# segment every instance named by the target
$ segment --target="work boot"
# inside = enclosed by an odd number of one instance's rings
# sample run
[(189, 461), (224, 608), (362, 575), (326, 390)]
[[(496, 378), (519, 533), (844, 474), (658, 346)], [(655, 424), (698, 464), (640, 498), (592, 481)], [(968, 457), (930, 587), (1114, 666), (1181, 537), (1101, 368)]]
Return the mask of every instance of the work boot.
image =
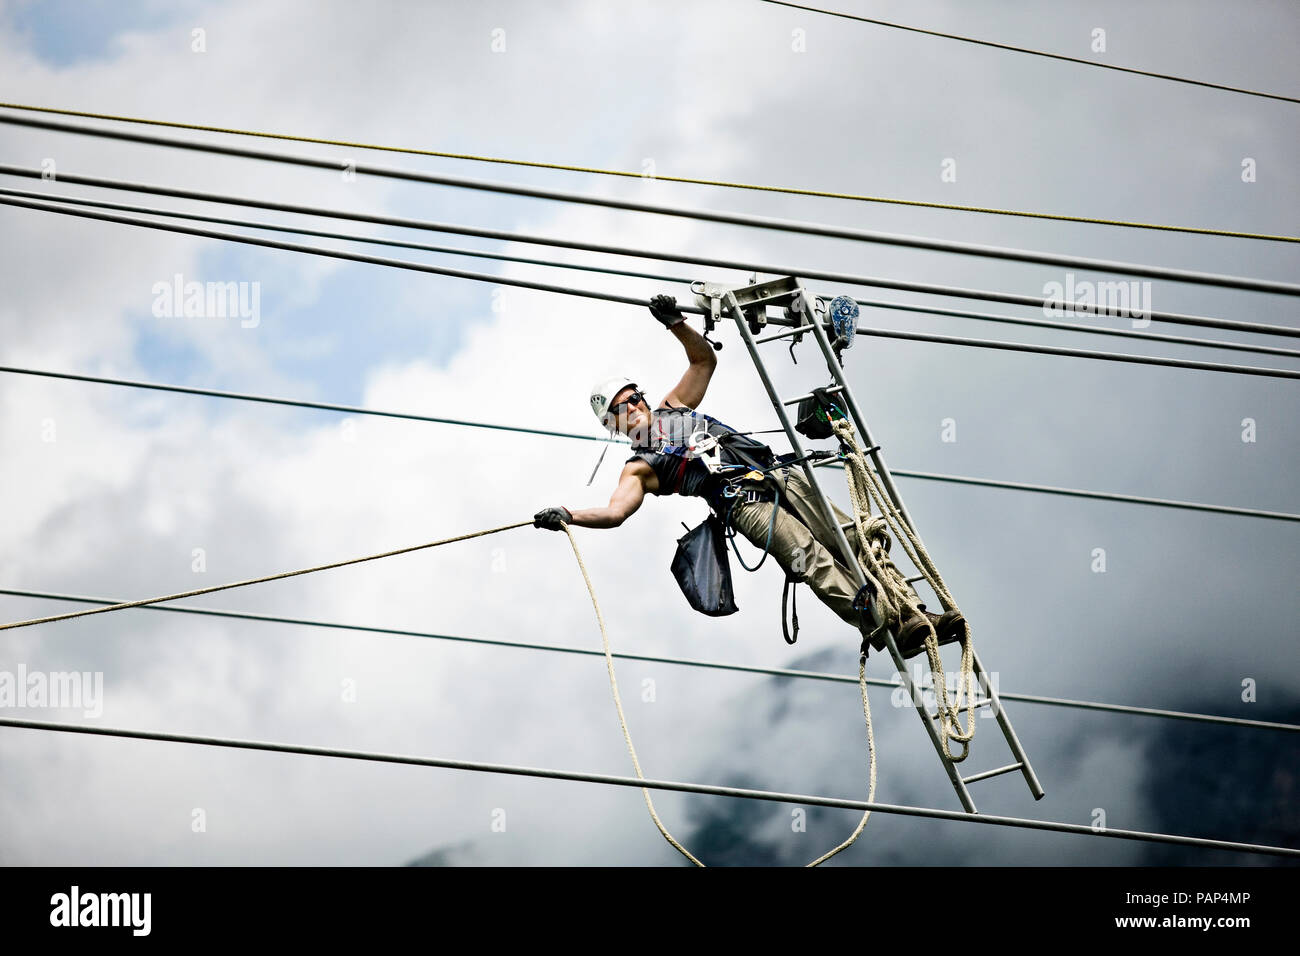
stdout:
[(933, 616), (921, 612), (926, 615), (914, 614), (905, 621), (899, 628), (897, 634), (897, 642), (900, 653), (907, 659), (924, 649), (924, 643), (928, 634), (927, 619)]
[[(908, 618), (898, 629), (896, 633), (896, 642), (901, 653), (906, 657), (911, 657), (924, 648), (924, 642), (928, 632), (926, 617), (932, 622), (938, 620), (937, 616), (926, 613), (925, 617), (915, 614)], [(882, 631), (879, 635), (870, 638), (870, 646), (877, 651), (883, 651), (886, 647)]]
[(964, 617), (959, 609), (954, 608), (945, 612), (941, 615), (936, 615), (926, 612), (927, 616), (935, 627), (940, 645), (961, 642), (965, 635), (965, 621)]
[[(924, 612), (925, 617), (934, 628), (939, 646), (961, 642), (965, 634), (964, 617), (958, 609), (952, 609), (940, 615)], [(913, 617), (906, 628), (907, 638), (900, 634), (900, 651), (905, 658), (910, 658), (924, 651), (928, 630), (918, 617)]]

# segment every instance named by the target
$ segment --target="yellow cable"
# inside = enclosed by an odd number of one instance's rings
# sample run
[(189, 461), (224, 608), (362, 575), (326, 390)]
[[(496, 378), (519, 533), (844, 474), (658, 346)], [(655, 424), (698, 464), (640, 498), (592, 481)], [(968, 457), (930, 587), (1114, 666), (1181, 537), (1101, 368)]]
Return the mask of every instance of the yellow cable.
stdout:
[(408, 147), (366, 143), (317, 137), (260, 131), (14, 103), (0, 102), (0, 108), (224, 134), (248, 136), (324, 145), (537, 168), (631, 178), (652, 178), (662, 181), (876, 203), (1047, 220), (1134, 228), (1170, 232), (1299, 243), (1300, 237), (1199, 227), (1161, 224), (924, 201), (839, 192), (664, 175), (649, 177), (637, 172)]

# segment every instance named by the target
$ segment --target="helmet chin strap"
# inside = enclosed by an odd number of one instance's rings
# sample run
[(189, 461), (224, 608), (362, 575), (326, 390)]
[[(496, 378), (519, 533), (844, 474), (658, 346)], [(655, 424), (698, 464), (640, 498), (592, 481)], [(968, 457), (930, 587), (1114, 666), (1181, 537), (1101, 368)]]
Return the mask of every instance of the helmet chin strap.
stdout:
[(586, 485), (590, 487), (593, 482), (596, 475), (610, 446), (613, 442), (613, 437), (615, 429), (609, 426), (610, 439), (603, 448), (596, 464)]

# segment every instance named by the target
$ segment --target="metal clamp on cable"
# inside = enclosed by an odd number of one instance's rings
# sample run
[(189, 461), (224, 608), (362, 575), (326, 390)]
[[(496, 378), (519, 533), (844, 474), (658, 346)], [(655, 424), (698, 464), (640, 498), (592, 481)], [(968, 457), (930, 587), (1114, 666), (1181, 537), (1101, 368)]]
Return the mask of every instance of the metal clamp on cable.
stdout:
[(726, 286), (695, 279), (689, 286), (695, 297), (697, 306), (704, 310), (704, 338), (715, 351), (722, 350), (722, 343), (716, 342), (709, 338), (709, 333), (713, 332), (722, 314), (722, 301), (728, 290)]

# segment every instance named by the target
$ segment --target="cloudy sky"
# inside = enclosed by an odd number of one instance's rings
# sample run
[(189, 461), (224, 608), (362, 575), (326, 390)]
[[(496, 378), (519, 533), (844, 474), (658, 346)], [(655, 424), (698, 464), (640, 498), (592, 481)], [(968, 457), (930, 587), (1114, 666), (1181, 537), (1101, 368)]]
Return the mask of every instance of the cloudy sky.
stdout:
[[(540, 161), (948, 202), (1293, 235), (1300, 220), (1297, 106), (944, 41), (744, 0), (657, 3), (0, 2), (0, 100)], [(0, 587), (131, 600), (382, 551), (521, 520), (549, 504), (603, 505), (625, 456), (610, 453), (589, 489), (598, 444), (0, 374)], [(599, 435), (585, 400), (590, 381), (625, 371), (659, 398), (682, 374), (681, 349), (642, 308), (0, 208), (0, 365), (131, 378)], [(1003, 691), (1300, 722), (1296, 524), (900, 478), (900, 489)], [(633, 789), (0, 728), (0, 864), (680, 864)], [(0, 635), (0, 671), (103, 673), (103, 711), (1, 708), (0, 715), (630, 775), (601, 658), (136, 609)], [(848, 376), (893, 467), (1296, 512), (1300, 401), (1287, 380), (865, 338), (846, 356)], [(570, 238), (1035, 295), (1066, 270), (508, 197), (0, 126), (5, 163)], [(1017, 703), (1008, 710), (1048, 795), (1035, 803), (1018, 776), (973, 785), (981, 811), (1124, 828), (1299, 846), (1296, 735)], [(196, 605), (440, 634), (600, 649), (597, 624), (566, 538), (527, 527), (445, 548), (198, 599)], [(627, 661), (617, 675), (647, 776), (865, 799), (867, 745), (855, 686)], [(1132, 66), (1295, 95), (1300, 17), (1290, 3), (844, 2), (840, 9)], [(1049, 222), (260, 141), (265, 148), (643, 200), (1285, 280), (1296, 278), (1300, 255), (1287, 244)], [(858, 635), (804, 593), (798, 646), (780, 640), (780, 570), (739, 573), (737, 616), (710, 620), (690, 611), (667, 571), (680, 530), (706, 513), (699, 500), (653, 499), (622, 529), (576, 531), (617, 651), (854, 674)], [(1270, 863), (1267, 859), (876, 814), (840, 864)], [(836, 844), (857, 822), (853, 811), (812, 811), (799, 831), (788, 805), (662, 793), (654, 801), (667, 827), (709, 864), (803, 863)], [(956, 809), (956, 798), (914, 713), (873, 689), (879, 801)], [(866, 309), (864, 325), (1295, 368), (1294, 360)], [(1297, 326), (1294, 298), (1155, 281), (1154, 309)], [(719, 368), (702, 409), (739, 428), (772, 428), (776, 420), (734, 331), (723, 329)], [(259, 320), (154, 315), (155, 284), (183, 280), (258, 283)], [(646, 297), (685, 286), (420, 253), (407, 258)], [(1010, 762), (993, 721), (981, 721), (967, 772)], [(74, 604), (0, 595), (0, 620), (59, 613)], [(798, 367), (772, 352), (787, 390), (822, 383), (808, 345)], [(644, 261), (644, 268), (740, 284), (744, 273)], [(466, 247), (535, 255), (533, 246), (450, 239)], [(880, 298), (961, 308), (962, 301), (881, 291)], [(353, 224), (346, 229), (439, 243), (443, 238)], [(1153, 330), (1225, 339), (1231, 334), (1153, 325)], [(550, 249), (546, 257), (591, 264), (594, 255)], [(95, 191), (46, 182), (38, 188), (90, 196)], [(817, 293), (877, 293), (813, 283)]]

